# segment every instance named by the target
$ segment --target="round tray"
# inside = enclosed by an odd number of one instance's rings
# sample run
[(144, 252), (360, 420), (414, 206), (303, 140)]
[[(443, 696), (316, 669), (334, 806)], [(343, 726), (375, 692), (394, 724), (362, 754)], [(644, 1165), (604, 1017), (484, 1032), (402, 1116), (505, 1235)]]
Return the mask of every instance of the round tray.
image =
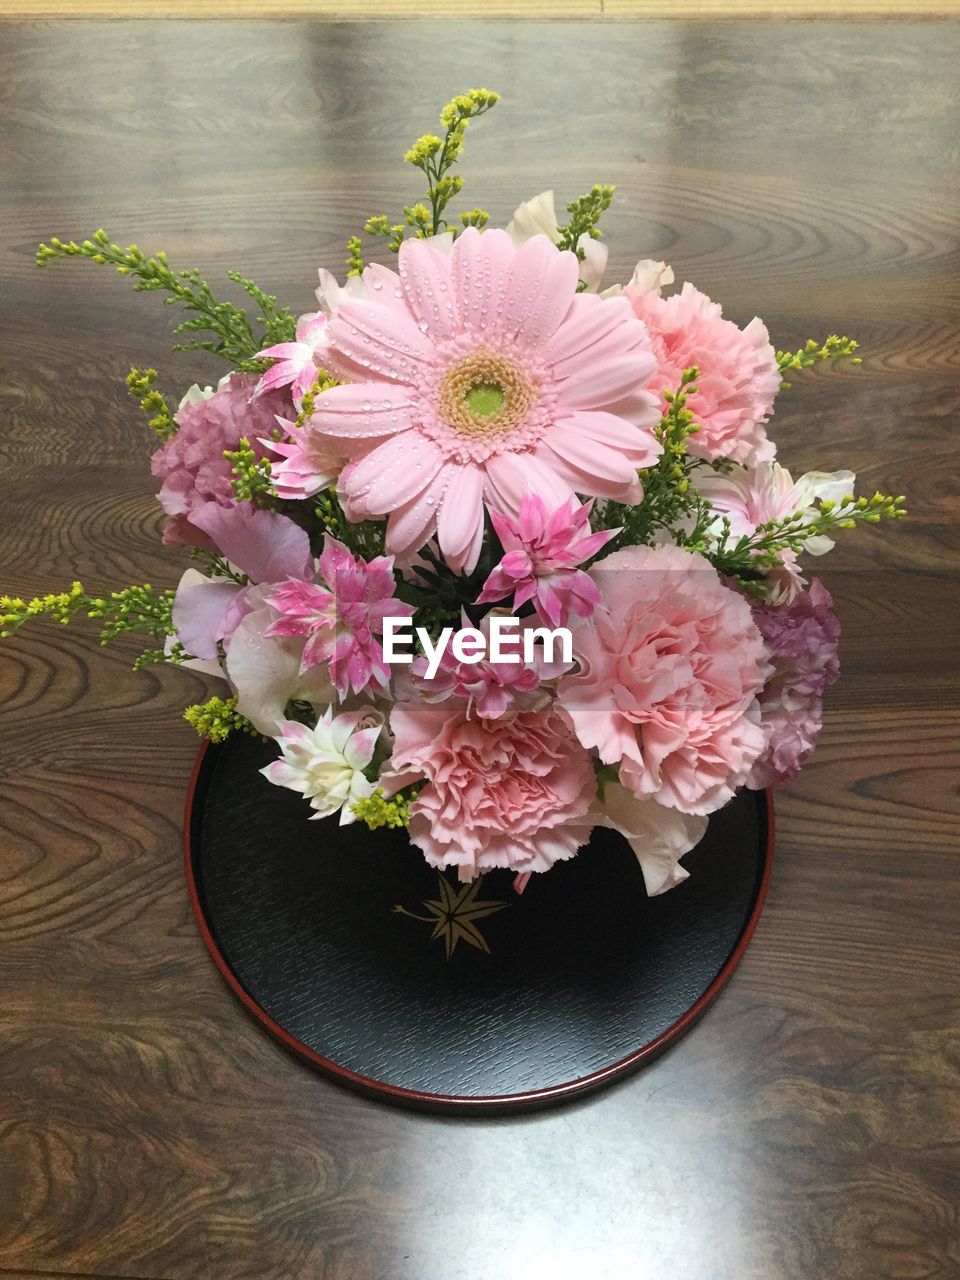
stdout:
[(309, 822), (309, 807), (299, 795), (269, 783), (256, 771), (276, 755), (275, 745), (237, 734), (221, 746), (200, 749), (188, 795), (185, 822), (185, 870), (191, 901), (204, 942), (228, 984), (255, 1018), (295, 1054), (339, 1081), (393, 1103), (438, 1111), (501, 1113), (563, 1102), (610, 1083), (652, 1059), (687, 1031), (723, 987), (743, 953), (762, 908), (773, 854), (773, 813), (769, 794), (745, 792), (712, 817), (704, 841), (683, 860), (691, 878), (667, 894), (648, 899), (637, 861), (623, 837), (601, 828), (580, 855), (531, 880), (522, 896), (514, 893), (511, 873), (496, 870), (469, 887), (428, 867), (403, 830), (370, 832), (362, 823), (340, 828), (336, 818)]

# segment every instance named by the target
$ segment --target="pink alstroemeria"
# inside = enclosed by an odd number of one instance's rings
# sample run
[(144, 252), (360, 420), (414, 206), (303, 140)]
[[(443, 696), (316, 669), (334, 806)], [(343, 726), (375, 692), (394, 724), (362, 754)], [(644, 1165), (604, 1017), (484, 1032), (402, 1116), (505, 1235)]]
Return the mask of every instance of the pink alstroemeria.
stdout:
[(292, 422), (278, 417), (277, 422), (290, 439), (283, 441), (261, 439), (260, 444), (279, 456), (283, 461), (272, 461), (271, 478), (278, 497), (287, 500), (300, 500), (310, 497), (335, 483), (343, 464), (344, 458), (336, 459), (333, 454)]
[(330, 674), (341, 700), (351, 691), (359, 692), (372, 682), (385, 689), (390, 682), (380, 639), (384, 617), (410, 617), (414, 609), (395, 597), (394, 557), (378, 557), (368, 563), (352, 554), (341, 543), (326, 534), (318, 568), (323, 584), (292, 579), (280, 584), (265, 598), (282, 616), (265, 631), (266, 636), (307, 636), (301, 661), (302, 672), (322, 663), (329, 664)]
[(619, 528), (591, 533), (589, 522), (592, 503), (582, 505), (572, 498), (548, 514), (541, 497), (528, 493), (522, 498), (518, 519), (494, 510), (490, 510), (490, 518), (506, 553), (487, 578), (476, 604), (498, 601), (512, 593), (514, 611), (531, 599), (540, 618), (555, 627), (567, 625), (571, 612), (581, 617), (588, 617), (600, 601), (600, 593), (590, 576), (578, 567), (620, 532)]
[(291, 385), (294, 400), (298, 407), (317, 376), (316, 352), (326, 339), (325, 332), (327, 317), (321, 312), (303, 314), (296, 323), (296, 341), (280, 343), (257, 352), (256, 359), (271, 359), (276, 361), (261, 377), (254, 394), (257, 396), (267, 391)]
[[(426, 703), (439, 703), (453, 696), (468, 700), (468, 712), (485, 719), (497, 719), (508, 713), (539, 709), (548, 699), (545, 692), (538, 693), (543, 682), (557, 678), (571, 668), (571, 663), (547, 660), (542, 648), (538, 644), (533, 663), (492, 661), (485, 657), (479, 661), (469, 663), (457, 660), (450, 645), (444, 650), (435, 676), (426, 678), (427, 660), (424, 656), (414, 660), (411, 670), (415, 683)], [(490, 646), (490, 624), (497, 610), (483, 618), (476, 629), (486, 638), (488, 651)], [(515, 643), (509, 647), (519, 654), (522, 650), (523, 619)], [(464, 629), (472, 626), (465, 612), (461, 619)]]

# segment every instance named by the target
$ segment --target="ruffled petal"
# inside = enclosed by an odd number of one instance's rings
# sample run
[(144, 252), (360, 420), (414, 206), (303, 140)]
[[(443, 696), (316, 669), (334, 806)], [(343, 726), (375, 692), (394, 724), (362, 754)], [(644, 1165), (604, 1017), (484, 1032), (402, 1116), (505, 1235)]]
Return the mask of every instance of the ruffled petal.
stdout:
[(211, 538), (220, 554), (244, 573), (255, 583), (273, 583), (288, 578), (304, 578), (310, 576), (312, 565), (309, 536), (305, 530), (287, 517), (241, 503), (231, 508), (220, 507), (217, 503), (208, 503), (191, 512), (191, 521)]
[(187, 652), (197, 658), (211, 660), (218, 658), (218, 640), (222, 637), (224, 616), (233, 599), (242, 588), (238, 584), (227, 581), (212, 581), (192, 571), (187, 571), (178, 588), (172, 611), (172, 621), (179, 641)]

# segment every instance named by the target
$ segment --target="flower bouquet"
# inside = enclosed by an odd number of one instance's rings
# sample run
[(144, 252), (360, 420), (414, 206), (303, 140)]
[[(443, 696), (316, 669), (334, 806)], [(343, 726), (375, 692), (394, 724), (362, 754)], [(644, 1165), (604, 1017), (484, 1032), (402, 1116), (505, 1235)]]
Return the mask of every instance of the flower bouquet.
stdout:
[[(103, 640), (143, 629), (151, 644), (137, 662), (190, 667), (225, 682), (220, 694), (184, 713), (199, 734), (215, 742), (240, 731), (276, 740), (278, 757), (263, 770), (269, 782), (301, 793), (315, 817), (405, 828), (428, 862), (467, 881), (492, 868), (510, 868), (517, 888), (583, 848), (597, 824), (624, 833), (652, 896), (685, 879), (680, 860), (739, 787), (762, 788), (792, 779), (817, 739), (824, 687), (836, 678), (838, 625), (825, 587), (804, 577), (800, 556), (827, 553), (835, 529), (904, 515), (903, 498), (855, 496), (852, 472), (809, 472), (796, 481), (777, 461), (766, 427), (785, 376), (824, 360), (855, 360), (856, 343), (841, 337), (779, 353), (758, 318), (741, 329), (689, 282), (671, 292), (674, 274), (663, 262), (640, 261), (628, 283), (601, 288), (606, 256), (598, 225), (614, 189), (597, 185), (558, 220), (551, 192), (522, 203), (505, 229), (493, 229), (477, 207), (448, 221), (466, 130), (499, 96), (475, 89), (442, 109), (442, 135), (423, 135), (404, 157), (426, 180), (426, 195), (395, 220), (375, 215), (349, 244), (346, 283), (320, 268), (317, 310), (297, 317), (244, 276), (230, 275), (255, 304), (256, 316), (215, 296), (196, 270), (174, 272), (165, 257), (118, 246), (101, 230), (86, 241), (40, 245), (40, 264), (75, 255), (106, 264), (184, 311), (177, 350), (200, 348), (223, 357), (231, 369), (215, 388), (192, 386), (172, 408), (152, 370), (133, 369), (126, 381), (160, 440), (151, 462), (165, 516), (164, 541), (191, 557), (176, 591), (134, 586), (95, 598), (78, 581), (60, 595), (0, 599), (0, 634), (10, 635), (32, 618), (100, 618)], [(364, 260), (365, 242), (395, 256), (395, 268)]]

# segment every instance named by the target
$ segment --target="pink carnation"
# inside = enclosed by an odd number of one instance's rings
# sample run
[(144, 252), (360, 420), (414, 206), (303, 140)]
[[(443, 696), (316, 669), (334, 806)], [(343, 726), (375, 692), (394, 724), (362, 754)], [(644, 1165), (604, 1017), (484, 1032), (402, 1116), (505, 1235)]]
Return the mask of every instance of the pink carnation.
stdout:
[(587, 617), (599, 602), (599, 593), (593, 581), (586, 572), (577, 568), (620, 532), (618, 528), (591, 533), (589, 519), (592, 504), (582, 506), (572, 499), (549, 514), (541, 498), (527, 493), (522, 500), (517, 519), (502, 513), (491, 512), (491, 520), (506, 553), (485, 581), (478, 604), (493, 602), (512, 594), (514, 611), (530, 600), (543, 621), (554, 627), (565, 626), (571, 613)]
[(184, 543), (210, 548), (212, 544), (208, 536), (190, 521), (191, 513), (205, 503), (213, 502), (222, 507), (233, 507), (237, 503), (231, 483), (231, 464), (224, 456), (224, 451), (236, 449), (244, 437), (260, 457), (265, 451), (259, 437), (268, 435), (275, 429), (277, 415), (289, 414), (291, 406), (289, 396), (282, 392), (272, 392), (251, 400), (257, 381), (256, 375), (234, 373), (210, 397), (185, 400), (175, 417), (178, 425), (177, 434), (154, 453), (151, 463), (152, 474), (163, 482), (158, 498), (168, 517), (164, 533), (165, 543)]
[(697, 365), (700, 371), (695, 390), (686, 403), (699, 424), (699, 431), (689, 437), (689, 453), (709, 460), (724, 457), (750, 465), (771, 459), (776, 449), (763, 430), (781, 383), (775, 352), (762, 322), (756, 317), (742, 330), (722, 316), (721, 307), (687, 282), (680, 292), (664, 299), (656, 288), (645, 293), (629, 286), (624, 291), (638, 317), (647, 325), (658, 367), (645, 386), (660, 395), (663, 408), (668, 407), (662, 392), (678, 390), (684, 369)]
[(754, 619), (764, 638), (774, 671), (760, 697), (761, 724), (767, 739), (766, 748), (752, 769), (746, 784), (755, 789), (784, 784), (796, 776), (815, 745), (822, 723), (822, 698), (826, 686), (834, 682), (840, 672), (837, 653), (840, 623), (832, 611), (832, 597), (819, 580), (813, 579), (808, 591), (802, 592), (788, 604), (777, 607), (754, 605)]
[(477, 562), (484, 534), (484, 507), (516, 514), (525, 492), (536, 494), (553, 510), (577, 493), (636, 503), (642, 494), (636, 470), (649, 465), (662, 451), (651, 430), (659, 418), (653, 394), (641, 389), (655, 368), (647, 334), (624, 299), (577, 293), (578, 260), (538, 235), (516, 248), (505, 231), (467, 229), (446, 253), (423, 241), (409, 240), (399, 250), (399, 275), (378, 267), (365, 294), (341, 301), (329, 322), (328, 366), (350, 384), (332, 387), (319, 398), (306, 430), (332, 440), (353, 458), (339, 478), (347, 514), (355, 520), (388, 516), (386, 549), (406, 560), (436, 534), (443, 556), (453, 568), (471, 570)]
[(279, 584), (265, 598), (281, 615), (266, 631), (265, 636), (307, 636), (301, 660), (301, 672), (322, 664), (329, 664), (330, 675), (342, 699), (351, 690), (359, 692), (372, 682), (387, 689), (390, 679), (380, 640), (385, 617), (409, 617), (413, 607), (396, 599), (392, 557), (378, 557), (366, 563), (329, 535), (325, 534), (324, 550), (317, 563), (324, 585), (293, 579)]
[(411, 808), (410, 839), (422, 849), (429, 864), (437, 867), (458, 866), (461, 880), (496, 867), (508, 867), (519, 873), (547, 871), (556, 861), (571, 858), (589, 837), (596, 778), (589, 758), (573, 737), (563, 718), (553, 709), (519, 714), (508, 719), (484, 720), (469, 716), (466, 707), (432, 706), (418, 700), (394, 705), (389, 724), (395, 739), (390, 769), (380, 776), (386, 790), (395, 790), (426, 777), (427, 781)]
[(558, 702), (570, 716), (582, 745), (597, 749), (601, 762), (619, 765), (621, 782), (638, 796), (648, 796), (688, 814), (706, 814), (723, 805), (743, 781), (765, 744), (755, 703), (766, 673), (763, 641), (744, 598), (724, 585), (708, 560), (675, 547), (629, 547), (610, 555), (592, 570), (606, 609), (574, 627), (574, 656), (580, 660), (581, 672), (563, 677), (558, 685)]
[[(468, 711), (481, 717), (495, 719), (515, 710), (528, 710), (545, 701), (545, 695), (539, 691), (543, 682), (555, 679), (569, 669), (570, 664), (559, 661), (546, 661), (541, 644), (537, 646), (533, 663), (493, 661), (485, 657), (478, 662), (467, 663), (457, 660), (450, 644), (444, 651), (434, 678), (426, 678), (427, 660), (424, 656), (414, 660), (410, 671), (423, 699), (430, 702), (440, 702), (452, 697), (467, 699)], [(503, 642), (504, 650), (520, 653), (525, 622), (521, 621), (514, 644)], [(488, 652), (491, 619), (497, 615), (495, 611), (481, 620), (476, 629), (486, 638)], [(461, 626), (470, 627), (469, 618), (464, 613)]]

